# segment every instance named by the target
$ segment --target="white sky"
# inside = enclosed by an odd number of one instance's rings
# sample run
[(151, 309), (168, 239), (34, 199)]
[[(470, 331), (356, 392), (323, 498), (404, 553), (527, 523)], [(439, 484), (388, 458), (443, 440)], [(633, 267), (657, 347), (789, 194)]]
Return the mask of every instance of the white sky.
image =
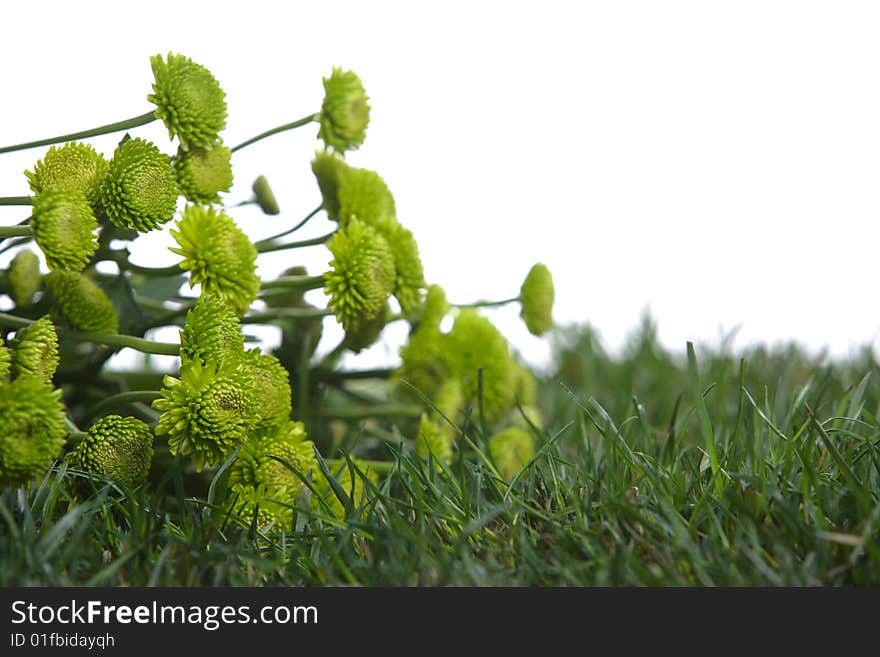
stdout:
[[(211, 69), (227, 93), (230, 114), (225, 138), (228, 145), (320, 109), (323, 78), (337, 65), (357, 71), (371, 96), (372, 120), (365, 144), (348, 161), (380, 171), (395, 195), (401, 220), (418, 238), (429, 281), (442, 284), (453, 301), (514, 296), (533, 261), (544, 261), (556, 277), (558, 322), (590, 321), (615, 348), (648, 306), (658, 321), (662, 340), (673, 349), (741, 327), (736, 344), (793, 339), (840, 353), (869, 342), (880, 346), (876, 254), (880, 238), (880, 4), (873, 2), (750, 1), (650, 1), (505, 3), (378, 3), (152, 2), (135, 4), (86, 2), (3, 3), (0, 146), (89, 127), (149, 111), (150, 54), (180, 52)], [(293, 223), (320, 202), (308, 165), (317, 143), (315, 126), (251, 146), (236, 156), (230, 204), (248, 197), (254, 176), (268, 176), (284, 213), (267, 222), (253, 208), (230, 213), (255, 240)], [(514, 307), (491, 315), (533, 364), (546, 361), (549, 341), (528, 336)], [(28, 193), (22, 174), (45, 150), (0, 156), (0, 196)], [(161, 249), (168, 236), (152, 235), (136, 253), (143, 264), (172, 264), (177, 258)], [(269, 258), (261, 271), (268, 276), (299, 261), (300, 251)], [(393, 356), (401, 333), (395, 328), (388, 342), (359, 363)], [(135, 132), (171, 150), (160, 123)], [(21, 220), (22, 209), (0, 209), (0, 225)], [(318, 248), (306, 263), (319, 274), (327, 252)], [(119, 134), (94, 142), (109, 155)], [(303, 237), (325, 232), (329, 225), (317, 221)]]

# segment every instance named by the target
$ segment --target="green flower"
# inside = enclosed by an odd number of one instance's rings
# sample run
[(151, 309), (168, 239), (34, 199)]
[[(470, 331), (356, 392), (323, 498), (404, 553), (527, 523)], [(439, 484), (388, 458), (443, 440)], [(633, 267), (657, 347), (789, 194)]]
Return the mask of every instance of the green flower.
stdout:
[(180, 333), (180, 354), (183, 365), (193, 360), (205, 365), (210, 361), (219, 362), (240, 359), (244, 352), (244, 340), (239, 319), (226, 302), (216, 295), (207, 294), (201, 296), (194, 307), (188, 311), (186, 322)]
[(11, 371), (12, 365), (12, 358), (11, 354), (4, 344), (2, 336), (0, 336), (0, 388), (8, 383), (8, 377)]
[(53, 187), (45, 190), (34, 198), (31, 224), (36, 242), (45, 255), (47, 264), (50, 269), (63, 269), (78, 272), (85, 268), (98, 247), (98, 243), (94, 233), (99, 225), (85, 195), (80, 191), (68, 191)]
[(228, 192), (233, 184), (233, 176), (231, 164), (231, 151), (220, 142), (210, 146), (187, 149), (180, 147), (177, 154), (172, 160), (172, 171), (182, 194), (192, 203), (220, 203), (219, 192)]
[(393, 224), (392, 228), (384, 233), (394, 259), (396, 274), (394, 294), (400, 305), (403, 314), (408, 317), (413, 315), (418, 309), (422, 301), (422, 292), (426, 286), (423, 268), (419, 253), (417, 242), (410, 231), (397, 224)]
[(97, 421), (88, 431), (88, 436), (81, 441), (71, 456), (71, 464), (77, 469), (100, 475), (133, 488), (145, 482), (149, 472), (153, 453), (153, 435), (148, 425), (135, 417), (121, 417), (117, 415), (109, 415)]
[(160, 398), (153, 402), (153, 407), (161, 412), (155, 431), (156, 435), (168, 435), (172, 454), (190, 455), (197, 471), (201, 471), (205, 465), (213, 466), (223, 461), (239, 443), (246, 439), (249, 432), (260, 419), (258, 408), (260, 401), (254, 390), (253, 380), (249, 373), (237, 365), (225, 363), (204, 367), (196, 360), (182, 366), (180, 378), (166, 376)]
[(480, 375), (482, 371), (482, 402), (486, 423), (493, 424), (505, 414), (514, 404), (515, 362), (511, 356), (506, 339), (491, 322), (472, 309), (462, 309), (459, 314), (448, 337), (447, 346), (453, 374), (461, 381), (465, 395), (477, 409)]
[(11, 296), (17, 307), (23, 308), (32, 305), (33, 297), (42, 285), (42, 276), (40, 272), (39, 259), (35, 253), (29, 250), (22, 250), (12, 259), (7, 275)]
[(451, 307), (447, 300), (445, 292), (439, 285), (434, 284), (428, 287), (426, 295), (418, 316), (417, 326), (417, 330), (425, 330), (429, 328), (439, 332), (443, 318), (449, 313)]
[(318, 151), (311, 164), (311, 168), (315, 177), (322, 196), (322, 206), (330, 220), (338, 221), (340, 209), (338, 195), (339, 180), (350, 168), (340, 157), (328, 151)]
[(60, 398), (62, 393), (37, 377), (25, 375), (0, 388), (0, 487), (22, 485), (39, 475), (45, 473), (59, 455), (64, 445), (67, 432), (65, 425), (65, 411)]
[(119, 320), (115, 307), (102, 289), (90, 279), (82, 274), (57, 269), (44, 277), (45, 285), (62, 316), (74, 327), (82, 331), (100, 333), (117, 333), (119, 329)]
[(144, 233), (157, 228), (171, 220), (176, 209), (179, 190), (171, 168), (171, 160), (152, 143), (139, 138), (125, 140), (116, 149), (101, 187), (101, 202), (107, 218), (117, 227), (134, 229)]
[(255, 433), (242, 447), (230, 470), (229, 487), (240, 497), (236, 510), (242, 517), (250, 518), (258, 508), (258, 524), (262, 530), (272, 523), (277, 529), (291, 529), (293, 514), (292, 506), (304, 488), (302, 480), (284, 464), (272, 457), (282, 459), (304, 476), (313, 476), (318, 470), (313, 443), (307, 440), (304, 426), (299, 422), (289, 422)]
[(252, 187), (254, 198), (264, 214), (271, 215), (276, 215), (280, 213), (280, 209), (275, 196), (265, 176), (261, 175), (254, 180)]
[(203, 294), (215, 294), (228, 303), (239, 316), (243, 315), (257, 296), (260, 286), (259, 278), (256, 273), (257, 250), (249, 239), (226, 213), (205, 206), (189, 206), (184, 210), (182, 218), (176, 223), (177, 230), (170, 231), (180, 247), (169, 249), (184, 258), (180, 263), (181, 268), (190, 272), (190, 286), (201, 284)]
[(259, 349), (253, 349), (245, 352), (243, 356), (242, 366), (250, 375), (253, 381), (253, 388), (259, 400), (258, 411), (260, 418), (256, 428), (276, 426), (288, 421), (292, 412), (292, 392), (289, 380), (289, 373), (274, 356), (261, 353)]
[(58, 338), (54, 325), (48, 316), (43, 316), (25, 328), (18, 330), (12, 343), (12, 372), (15, 377), (22, 377), (33, 376), (46, 383), (51, 382), (59, 363), (58, 346)]
[(207, 69), (184, 56), (170, 53), (165, 61), (160, 55), (151, 56), (151, 64), (154, 75), (153, 93), (147, 96), (148, 100), (157, 106), (155, 115), (164, 122), (172, 139), (177, 136), (185, 149), (197, 147), (208, 147), (216, 141), (220, 132), (226, 127), (227, 110), (224, 92), (215, 78)]
[(424, 413), (421, 417), (417, 439), (417, 451), (422, 456), (427, 458), (430, 453), (436, 459), (447, 464), (451, 462), (456, 436), (455, 428), (449, 422), (455, 422), (458, 415), (464, 407), (465, 401), (461, 386), (457, 379), (447, 379), (440, 387), (437, 393), (432, 400), (437, 409)]
[(383, 233), (387, 232), (388, 224), (396, 223), (396, 208), (394, 199), (386, 183), (378, 173), (368, 169), (348, 167), (340, 172), (337, 181), (338, 216), (340, 224), (344, 227), (352, 220), (356, 219), (378, 229)]
[(318, 137), (324, 141), (325, 145), (339, 152), (356, 149), (363, 143), (369, 120), (370, 107), (363, 85), (355, 73), (335, 68), (330, 77), (323, 79), (325, 93), (320, 116), (320, 126)]
[(345, 347), (355, 353), (359, 352), (375, 344), (391, 316), (390, 306), (386, 302), (379, 314), (371, 319), (355, 318), (350, 319), (345, 329)]
[(432, 395), (451, 374), (451, 363), (447, 346), (448, 336), (440, 332), (440, 324), (450, 308), (443, 290), (439, 285), (432, 285), (428, 289), (418, 322), (408, 341), (400, 350), (402, 363), (397, 376), (425, 395)]
[[(351, 500), (355, 508), (363, 508), (367, 501), (366, 489), (364, 477), (375, 484), (378, 480), (378, 474), (364, 463), (356, 459), (351, 459), (353, 464), (361, 472), (354, 472), (347, 462), (342, 462), (338, 466), (330, 468), (330, 473)], [(317, 495), (312, 498), (313, 509), (324, 511), (324, 507), (318, 500), (319, 496), (329, 506), (331, 515), (336, 518), (341, 519), (345, 517), (345, 508), (335, 493), (328, 479), (321, 472), (316, 478), (314, 484)]]
[(70, 142), (59, 147), (52, 146), (41, 161), (36, 162), (33, 172), (25, 171), (31, 190), (38, 196), (48, 189), (54, 187), (67, 191), (83, 193), (96, 215), (100, 209), (100, 187), (108, 166), (104, 157), (89, 144), (74, 142)]
[(532, 435), (523, 429), (515, 427), (511, 427), (501, 431), (490, 438), (489, 443), (490, 454), (497, 467), (499, 472), (505, 479), (510, 480), (527, 464), (534, 454), (534, 441)]
[(387, 243), (376, 230), (357, 220), (352, 220), (347, 227), (335, 233), (327, 245), (334, 257), (330, 264), (331, 269), (324, 274), (326, 282), (324, 292), (330, 298), (328, 304), (336, 317), (347, 331), (358, 322), (374, 320), (383, 313), (387, 299), (395, 286), (395, 271), (393, 258)]
[(553, 327), (552, 312), (554, 300), (554, 286), (550, 271), (544, 264), (538, 263), (533, 266), (529, 272), (521, 287), (520, 298), (522, 306), (521, 315), (532, 335), (541, 336)]

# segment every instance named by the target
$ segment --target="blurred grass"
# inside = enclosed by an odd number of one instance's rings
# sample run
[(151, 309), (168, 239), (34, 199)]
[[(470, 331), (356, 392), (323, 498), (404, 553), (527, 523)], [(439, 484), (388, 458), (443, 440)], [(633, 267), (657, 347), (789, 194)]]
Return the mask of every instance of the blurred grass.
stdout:
[[(870, 349), (838, 362), (806, 353), (795, 345), (736, 353), (727, 345), (713, 350), (697, 345), (689, 367), (686, 349), (674, 354), (659, 346), (654, 324), (647, 318), (618, 357), (606, 352), (590, 326), (569, 327), (556, 333), (555, 366), (540, 387), (544, 429), (536, 431), (536, 458), (510, 483), (501, 480), (489, 465), (487, 439), (478, 422), (464, 422), (461, 440), (474, 444), (446, 468), (415, 455), (409, 424), (350, 423), (336, 443), (361, 456), (392, 461), (391, 473), (376, 484), (364, 477), (368, 500), (360, 510), (350, 506), (348, 519), (332, 520), (299, 504), (292, 531), (265, 536), (221, 505), (208, 505), (208, 487), (185, 488), (181, 463), (171, 459), (147, 489), (124, 495), (106, 486), (84, 499), (74, 499), (64, 483), (75, 475), (61, 468), (25, 490), (0, 492), (0, 583), (7, 585), (575, 585), (722, 585), (799, 586), (880, 585), (880, 370)], [(209, 499), (222, 499), (222, 481), (216, 482)]]

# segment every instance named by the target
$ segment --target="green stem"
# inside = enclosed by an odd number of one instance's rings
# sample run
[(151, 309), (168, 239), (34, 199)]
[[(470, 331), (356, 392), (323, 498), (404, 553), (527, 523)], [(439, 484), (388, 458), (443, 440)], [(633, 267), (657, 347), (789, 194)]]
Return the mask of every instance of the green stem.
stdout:
[(470, 303), (458, 304), (453, 304), (455, 307), (462, 308), (496, 307), (518, 302), (520, 301), (520, 296), (498, 301), (478, 301)]
[(231, 148), (231, 152), (236, 152), (248, 146), (261, 140), (279, 133), (307, 125), (317, 120), (321, 114), (315, 113), (293, 122), (282, 125), (259, 134)]
[[(381, 475), (385, 475), (389, 474), (395, 463), (387, 461), (365, 460), (358, 458), (354, 460), (356, 465), (363, 470), (369, 469), (374, 471)], [(344, 463), (346, 468), (348, 463), (343, 459), (326, 459), (326, 462), (332, 473), (338, 472)]]
[(385, 404), (373, 406), (353, 406), (341, 408), (321, 409), (320, 414), (323, 419), (356, 420), (368, 418), (403, 417), (419, 417), (424, 410), (422, 406), (409, 404)]
[(76, 140), (122, 131), (145, 125), (157, 119), (153, 110), (137, 117), (87, 130), (54, 137), (0, 148), (0, 154), (5, 153)]
[(271, 244), (276, 240), (286, 236), (300, 229), (305, 225), (323, 209), (323, 205), (320, 205), (312, 211), (303, 219), (293, 227), (270, 237), (255, 242), (255, 246), (258, 248), (262, 245), (267, 245)]
[(127, 258), (131, 255), (127, 249), (106, 252), (100, 259), (111, 260), (119, 266), (120, 270), (151, 277), (165, 277), (183, 274), (179, 264), (158, 268), (141, 266), (131, 262)]
[(146, 402), (150, 402), (161, 397), (160, 391), (130, 391), (117, 394), (106, 398), (97, 404), (91, 411), (91, 415), (96, 416), (105, 410), (120, 404)]
[(260, 286), (261, 290), (277, 289), (292, 290), (308, 290), (320, 288), (324, 286), (325, 281), (323, 276), (283, 276), (270, 281), (262, 281)]
[[(75, 341), (92, 342), (112, 346), (125, 347), (146, 353), (161, 355), (170, 355), (175, 356), (179, 355), (179, 344), (159, 342), (122, 334), (79, 332), (66, 329), (57, 329), (58, 335)], [(0, 313), (0, 326), (7, 326), (17, 328), (22, 328), (30, 325), (34, 321), (6, 313)]]
[(387, 379), (395, 373), (396, 369), (392, 368), (375, 368), (377, 369), (347, 371), (341, 370), (336, 370), (330, 371), (317, 369), (312, 372), (316, 379), (323, 382), (333, 382), (354, 380), (377, 379)]
[[(1, 248), (0, 249), (0, 254), (1, 254), (11, 249), (29, 242), (33, 239), (33, 236), (27, 236), (29, 237), (24, 237), (13, 240)], [(4, 238), (0, 238), (1, 241)]]
[(253, 313), (242, 318), (242, 324), (258, 324), (280, 319), (315, 319), (333, 315), (332, 311), (318, 308), (284, 308), (261, 313)]
[(13, 196), (11, 197), (0, 197), (0, 206), (21, 206), (32, 205), (34, 197), (30, 196)]
[(332, 237), (336, 230), (324, 235), (312, 239), (284, 244), (280, 244), (264, 243), (256, 246), (258, 253), (264, 253), (282, 250), (292, 249), (324, 244), (328, 239)]
[(32, 237), (33, 233), (30, 226), (9, 226), (7, 227), (0, 227), (0, 239), (12, 237)]

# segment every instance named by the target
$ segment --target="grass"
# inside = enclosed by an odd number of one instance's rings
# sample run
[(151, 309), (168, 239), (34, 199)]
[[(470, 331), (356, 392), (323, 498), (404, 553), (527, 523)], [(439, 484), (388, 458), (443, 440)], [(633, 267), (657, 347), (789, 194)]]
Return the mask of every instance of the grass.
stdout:
[(107, 485), (75, 499), (68, 484), (76, 476), (62, 466), (24, 490), (4, 490), (0, 496), (0, 581), (5, 585), (420, 585), (506, 585), (801, 586), (880, 585), (880, 369), (870, 351), (833, 363), (793, 347), (757, 348), (736, 356), (728, 347), (669, 353), (658, 346), (653, 326), (647, 321), (619, 358), (605, 353), (589, 326), (562, 330), (556, 344), (556, 371), (540, 386), (545, 430), (534, 429), (539, 449), (529, 465), (509, 483), (498, 477), (486, 456), (487, 437), (476, 421), (464, 423), (461, 440), (474, 444), (447, 468), (419, 459), (402, 435), (408, 430), (384, 420), (377, 429), (387, 440), (370, 442), (363, 422), (349, 430), (342, 442), (358, 439), (359, 456), (392, 460), (391, 473), (374, 485), (366, 478), (367, 503), (343, 520), (321, 520), (304, 505), (295, 515), (295, 531), (268, 536), (257, 534), (248, 519), (224, 512), (222, 472), (193, 490), (184, 485), (180, 462), (170, 461), (147, 488), (124, 495)]

